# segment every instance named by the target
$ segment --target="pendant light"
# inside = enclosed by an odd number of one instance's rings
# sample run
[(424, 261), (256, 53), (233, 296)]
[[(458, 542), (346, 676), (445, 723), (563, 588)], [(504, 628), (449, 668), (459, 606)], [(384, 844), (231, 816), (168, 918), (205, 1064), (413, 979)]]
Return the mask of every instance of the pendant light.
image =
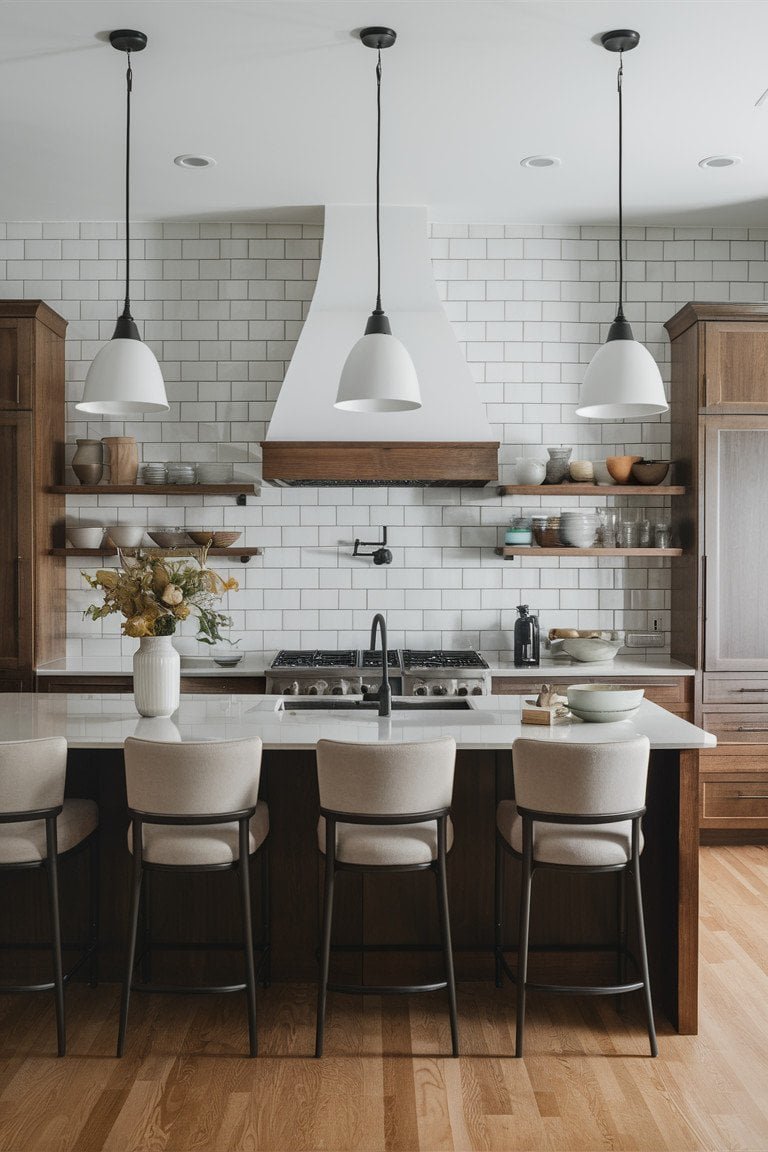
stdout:
[(411, 357), (401, 342), (391, 334), (390, 323), (382, 308), (381, 293), (380, 169), (381, 165), (381, 50), (390, 47), (396, 41), (396, 33), (389, 28), (370, 27), (361, 30), (360, 39), (364, 45), (377, 51), (376, 79), (377, 87), (376, 204), (377, 288), (375, 307), (366, 324), (365, 335), (356, 342), (346, 360), (340, 378), (335, 407), (349, 411), (368, 413), (398, 412), (418, 409), (422, 406), (418, 381)]
[(131, 53), (143, 50), (147, 43), (146, 34), (133, 30), (120, 30), (110, 33), (110, 42), (114, 48), (127, 54), (126, 91), (125, 230), (125, 299), (123, 312), (118, 319), (112, 339), (97, 353), (87, 373), (82, 401), (75, 406), (79, 411), (116, 417), (132, 416), (139, 413), (169, 411), (164, 382), (158, 362), (150, 349), (141, 339), (130, 309), (130, 228), (129, 224), (130, 190), (130, 118), (132, 83)]
[(587, 368), (581, 390), (580, 404), (576, 411), (578, 415), (597, 420), (640, 419), (667, 411), (668, 406), (658, 366), (646, 348), (634, 339), (631, 327), (623, 312), (623, 116), (622, 101), (623, 53), (636, 47), (641, 36), (633, 30), (617, 30), (603, 34), (601, 44), (609, 51), (619, 53), (618, 85), (619, 139), (618, 157), (619, 163), (619, 279), (618, 310), (605, 342), (594, 355)]

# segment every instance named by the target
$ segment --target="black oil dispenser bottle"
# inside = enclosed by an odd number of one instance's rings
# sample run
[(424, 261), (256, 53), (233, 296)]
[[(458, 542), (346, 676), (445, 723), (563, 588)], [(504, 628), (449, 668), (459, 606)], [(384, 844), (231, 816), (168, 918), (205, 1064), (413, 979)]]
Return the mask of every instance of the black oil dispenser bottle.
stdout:
[(515, 621), (514, 632), (514, 667), (538, 667), (540, 662), (540, 641), (538, 616), (528, 615), (528, 605), (521, 605), (516, 608), (520, 617)]

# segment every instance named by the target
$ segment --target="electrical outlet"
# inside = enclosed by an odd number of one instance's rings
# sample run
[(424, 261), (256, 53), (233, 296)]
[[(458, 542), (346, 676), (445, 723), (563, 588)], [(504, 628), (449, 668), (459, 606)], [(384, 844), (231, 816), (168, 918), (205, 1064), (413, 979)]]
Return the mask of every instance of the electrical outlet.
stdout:
[[(664, 647), (665, 641), (663, 632), (657, 631), (650, 632), (630, 631), (626, 631), (624, 638), (624, 644), (628, 647), (659, 648)], [(658, 622), (654, 620), (654, 625)]]

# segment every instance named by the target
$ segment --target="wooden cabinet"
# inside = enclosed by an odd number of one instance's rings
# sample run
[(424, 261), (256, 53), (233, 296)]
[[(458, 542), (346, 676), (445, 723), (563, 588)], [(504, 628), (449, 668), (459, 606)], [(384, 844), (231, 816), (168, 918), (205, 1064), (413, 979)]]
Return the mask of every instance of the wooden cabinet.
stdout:
[(51, 538), (64, 533), (64, 497), (48, 491), (62, 470), (64, 443), (64, 338), (67, 322), (41, 301), (0, 301), (0, 522), (3, 536), (0, 551), (0, 691), (13, 691), (32, 688), (35, 664), (62, 656), (65, 648), (64, 572), (49, 555)]
[(747, 834), (768, 829), (768, 747), (768, 523), (765, 514), (765, 493), (768, 486), (768, 305), (702, 304), (689, 303), (666, 324), (672, 343), (672, 377), (671, 400), (672, 455), (686, 484), (686, 494), (673, 504), (673, 520), (687, 554), (673, 564), (671, 606), (672, 656), (697, 667), (695, 721), (718, 736), (718, 748), (702, 752), (701, 830), (714, 836), (729, 829)]

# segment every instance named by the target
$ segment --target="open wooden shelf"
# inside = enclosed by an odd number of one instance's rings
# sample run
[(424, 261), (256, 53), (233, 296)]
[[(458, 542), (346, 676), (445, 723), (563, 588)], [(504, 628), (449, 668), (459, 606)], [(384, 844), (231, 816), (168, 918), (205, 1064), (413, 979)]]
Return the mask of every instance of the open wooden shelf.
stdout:
[(564, 546), (554, 547), (542, 547), (531, 545), (504, 545), (495, 549), (496, 554), (506, 559), (521, 556), (566, 556), (570, 555), (589, 556), (628, 556), (651, 557), (671, 557), (683, 555), (683, 548), (622, 548), (594, 547), (580, 548)]
[(233, 482), (221, 484), (190, 484), (183, 485), (169, 484), (155, 485), (151, 484), (117, 485), (102, 484), (96, 485), (54, 485), (48, 490), (53, 493), (69, 495), (232, 495), (259, 495), (260, 488), (252, 482)]
[[(73, 556), (82, 557), (97, 557), (116, 556), (118, 552), (116, 547), (89, 548), (60, 547), (50, 549), (49, 555), (63, 557)], [(263, 555), (263, 550), (258, 547), (244, 546), (240, 547), (216, 548), (212, 547), (208, 549), (208, 556), (230, 557), (239, 558), (245, 563), (253, 556)], [(178, 549), (141, 548), (144, 553), (149, 552), (166, 556), (171, 559), (181, 559), (194, 554), (193, 548), (182, 547)], [(120, 550), (125, 554), (130, 554), (136, 550), (127, 548)]]
[(515, 485), (501, 485), (496, 489), (500, 495), (551, 496), (620, 496), (627, 495), (672, 496), (685, 495), (686, 487), (678, 485), (621, 485), (603, 485), (579, 483), (566, 483), (564, 484)]

